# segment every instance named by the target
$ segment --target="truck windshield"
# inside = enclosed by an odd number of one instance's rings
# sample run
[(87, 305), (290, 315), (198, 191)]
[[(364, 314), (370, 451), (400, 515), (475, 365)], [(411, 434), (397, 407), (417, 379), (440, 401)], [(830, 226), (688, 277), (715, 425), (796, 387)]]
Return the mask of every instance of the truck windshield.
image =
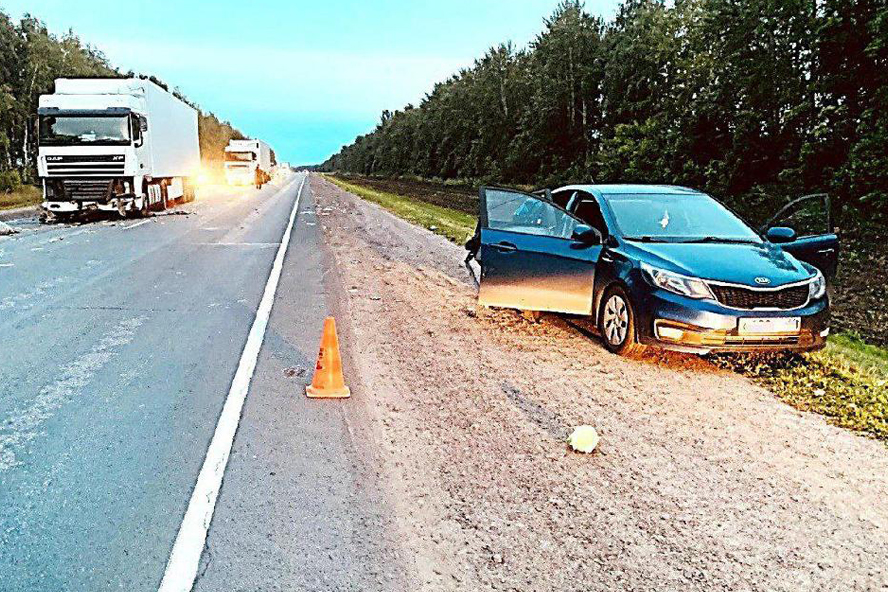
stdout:
[(40, 116), (40, 144), (45, 145), (69, 145), (90, 144), (113, 145), (127, 145), (131, 142), (129, 116)]
[(714, 199), (704, 194), (613, 194), (604, 196), (624, 237), (630, 240), (644, 240), (668, 242), (761, 242), (761, 238), (740, 219)]
[(253, 152), (225, 152), (225, 160), (231, 162), (250, 162), (254, 160), (255, 156)]

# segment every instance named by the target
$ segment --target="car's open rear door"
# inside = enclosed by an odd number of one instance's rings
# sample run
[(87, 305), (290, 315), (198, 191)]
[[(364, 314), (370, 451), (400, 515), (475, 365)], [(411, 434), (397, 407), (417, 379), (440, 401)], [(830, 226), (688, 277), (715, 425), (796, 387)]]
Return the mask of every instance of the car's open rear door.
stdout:
[(602, 249), (600, 244), (583, 243), (572, 238), (580, 221), (545, 198), (508, 189), (482, 188), (480, 198), (479, 234), (477, 258), (481, 266), (479, 301), (482, 305), (527, 310), (591, 314), (595, 266)]
[(839, 241), (833, 227), (830, 200), (828, 194), (813, 194), (794, 199), (780, 210), (762, 227), (763, 231), (775, 226), (785, 226), (795, 229), (798, 238), (790, 242), (781, 244), (781, 248), (795, 257), (818, 268), (828, 277), (833, 277), (837, 270), (839, 251)]

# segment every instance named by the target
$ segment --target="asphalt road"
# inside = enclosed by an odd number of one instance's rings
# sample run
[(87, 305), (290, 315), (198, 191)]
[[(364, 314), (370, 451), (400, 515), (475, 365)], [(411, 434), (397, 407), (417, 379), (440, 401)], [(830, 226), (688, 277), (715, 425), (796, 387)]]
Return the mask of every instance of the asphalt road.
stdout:
[[(240, 358), (300, 185), (300, 177), (262, 190), (215, 188), (195, 202), (143, 221), (101, 221), (78, 226), (39, 226), (33, 219), (11, 223), (23, 232), (0, 240), (0, 591), (157, 590)], [(403, 561), (389, 522), (385, 499), (375, 480), (372, 455), (357, 437), (362, 419), (348, 402), (308, 401), (301, 392), (313, 369), (322, 320), (335, 307), (334, 272), (321, 247), (313, 200), (306, 182), (269, 323), (201, 561), (195, 590), (328, 590), (404, 588)]]

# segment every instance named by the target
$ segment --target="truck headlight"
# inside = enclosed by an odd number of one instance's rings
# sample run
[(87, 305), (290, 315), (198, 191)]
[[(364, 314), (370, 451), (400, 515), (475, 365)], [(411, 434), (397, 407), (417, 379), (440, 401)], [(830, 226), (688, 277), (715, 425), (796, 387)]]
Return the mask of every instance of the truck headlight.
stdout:
[(822, 273), (818, 269), (814, 278), (809, 285), (809, 299), (818, 299), (823, 297), (826, 292), (826, 281)]
[(707, 284), (702, 279), (685, 276), (671, 272), (656, 268), (645, 263), (641, 263), (641, 267), (645, 275), (653, 285), (673, 293), (696, 299), (716, 299)]

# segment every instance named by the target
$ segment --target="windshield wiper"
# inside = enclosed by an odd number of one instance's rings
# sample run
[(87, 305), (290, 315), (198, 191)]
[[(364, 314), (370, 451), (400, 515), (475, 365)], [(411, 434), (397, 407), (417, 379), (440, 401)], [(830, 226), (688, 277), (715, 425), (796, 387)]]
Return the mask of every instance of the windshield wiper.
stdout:
[(753, 239), (733, 238), (710, 236), (684, 240), (685, 243), (720, 243), (743, 244), (758, 244), (758, 242)]
[(662, 243), (675, 242), (661, 237), (655, 237), (648, 235), (636, 237), (625, 237), (625, 240), (636, 242), (651, 243)]

